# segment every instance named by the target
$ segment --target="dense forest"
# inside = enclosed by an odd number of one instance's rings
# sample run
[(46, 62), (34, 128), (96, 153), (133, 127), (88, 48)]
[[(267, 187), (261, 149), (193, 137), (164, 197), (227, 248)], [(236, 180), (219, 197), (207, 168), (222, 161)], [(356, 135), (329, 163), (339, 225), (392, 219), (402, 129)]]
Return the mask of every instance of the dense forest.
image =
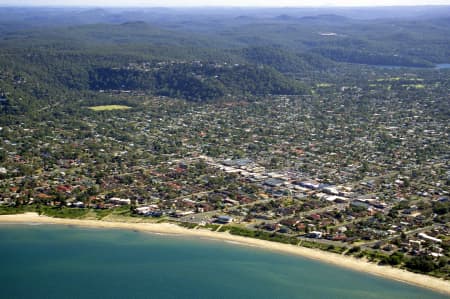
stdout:
[(34, 111), (37, 107), (72, 104), (72, 98), (96, 99), (102, 103), (107, 100), (99, 91), (130, 91), (197, 101), (276, 94), (308, 94), (306, 86), (312, 78), (320, 76), (325, 78), (336, 73), (339, 68), (360, 64), (386, 66), (432, 68), (437, 64), (450, 62), (450, 18), (438, 8), (424, 10), (420, 16), (412, 11), (396, 9), (398, 17), (382, 18), (387, 12), (380, 10), (377, 18), (357, 18), (351, 10), (322, 11), (298, 10), (285, 11), (281, 9), (270, 12), (262, 10), (235, 11), (231, 9), (223, 12), (195, 10), (168, 10), (149, 9), (140, 11), (111, 9), (58, 9), (46, 8), (26, 9), (4, 8), (0, 14), (0, 91), (3, 112), (17, 112)]

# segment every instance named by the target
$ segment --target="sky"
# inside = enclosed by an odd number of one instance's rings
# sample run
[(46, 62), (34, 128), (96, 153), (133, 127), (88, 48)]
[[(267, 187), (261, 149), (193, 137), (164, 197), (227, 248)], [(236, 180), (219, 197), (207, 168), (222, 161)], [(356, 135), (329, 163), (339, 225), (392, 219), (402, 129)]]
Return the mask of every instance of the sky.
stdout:
[(160, 7), (186, 7), (209, 6), (226, 6), (243, 7), (247, 6), (258, 7), (304, 7), (333, 6), (369, 6), (424, 5), (450, 5), (450, 0), (0, 0), (0, 5), (17, 6), (122, 6), (120, 7), (131, 6)]

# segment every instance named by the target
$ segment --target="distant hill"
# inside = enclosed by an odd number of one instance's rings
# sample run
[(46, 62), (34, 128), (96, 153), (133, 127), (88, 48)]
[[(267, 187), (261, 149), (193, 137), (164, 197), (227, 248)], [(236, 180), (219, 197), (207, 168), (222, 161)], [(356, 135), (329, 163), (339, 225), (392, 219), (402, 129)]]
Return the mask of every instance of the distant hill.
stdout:
[(325, 69), (332, 66), (332, 62), (317, 55), (305, 53), (299, 54), (287, 51), (281, 48), (257, 47), (252, 47), (250, 48), (246, 48), (242, 50), (242, 56), (250, 62), (256, 64), (262, 64), (270, 66), (281, 72), (285, 72), (296, 73), (318, 69)]
[(348, 18), (343, 16), (331, 14), (324, 14), (322, 15), (310, 16), (306, 16), (299, 18), (302, 21), (306, 21), (325, 22), (345, 22), (351, 19)]
[[(11, 8), (0, 8), (0, 94), (5, 94), (8, 111), (18, 113), (48, 105), (60, 99), (69, 99), (82, 93), (93, 99), (99, 98), (98, 90), (125, 89), (198, 101), (272, 94), (295, 94), (307, 92), (300, 80), (308, 82), (309, 78), (326, 75), (330, 69), (335, 70), (348, 64), (389, 65), (412, 67), (431, 67), (437, 63), (450, 63), (450, 11), (444, 7), (436, 8), (432, 7), (400, 10), (399, 8), (366, 10), (362, 8), (308, 9), (229, 9), (219, 10), (211, 8), (197, 9), (167, 9), (105, 8), (95, 9), (73, 8)], [(370, 12), (381, 18), (357, 17), (358, 13)], [(144, 68), (134, 67), (145, 64)]]

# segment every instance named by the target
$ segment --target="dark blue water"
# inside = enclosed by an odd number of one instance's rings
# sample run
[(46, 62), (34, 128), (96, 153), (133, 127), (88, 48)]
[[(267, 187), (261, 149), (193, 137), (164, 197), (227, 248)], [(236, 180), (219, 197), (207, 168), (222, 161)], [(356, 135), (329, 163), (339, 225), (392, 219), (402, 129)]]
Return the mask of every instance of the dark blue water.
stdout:
[(1, 224), (0, 229), (0, 298), (190, 298), (261, 298), (368, 299), (412, 299), (449, 298), (427, 290), (297, 257), (214, 241), (162, 236), (129, 231), (90, 229), (46, 225), (34, 226)]

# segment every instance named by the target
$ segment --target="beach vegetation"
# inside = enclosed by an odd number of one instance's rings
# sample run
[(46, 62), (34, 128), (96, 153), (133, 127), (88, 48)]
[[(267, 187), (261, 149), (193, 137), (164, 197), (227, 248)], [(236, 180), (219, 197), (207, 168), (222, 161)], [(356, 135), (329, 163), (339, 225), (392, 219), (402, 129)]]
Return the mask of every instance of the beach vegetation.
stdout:
[(0, 215), (4, 215), (21, 214), (28, 212), (34, 212), (35, 210), (33, 206), (26, 206), (22, 205), (18, 206), (12, 206), (0, 205)]
[(404, 254), (400, 252), (395, 252), (388, 256), (383, 256), (380, 262), (380, 264), (387, 264), (393, 266), (399, 265), (402, 264), (405, 258), (404, 259)]
[(185, 222), (179, 222), (181, 223), (177, 223), (181, 226), (189, 229), (193, 229), (199, 225), (197, 223)]
[(423, 273), (427, 273), (432, 271), (436, 269), (437, 265), (435, 263), (432, 257), (428, 256), (416, 256), (411, 258), (405, 263), (406, 268), (410, 269), (410, 270), (419, 272)]
[(361, 251), (361, 247), (359, 246), (354, 246), (350, 248), (346, 253), (348, 255), (353, 255), (359, 253)]
[(43, 206), (42, 209), (42, 214), (47, 216), (61, 218), (72, 218), (77, 219), (82, 218), (90, 211), (87, 209), (78, 208), (56, 207), (51, 207)]

